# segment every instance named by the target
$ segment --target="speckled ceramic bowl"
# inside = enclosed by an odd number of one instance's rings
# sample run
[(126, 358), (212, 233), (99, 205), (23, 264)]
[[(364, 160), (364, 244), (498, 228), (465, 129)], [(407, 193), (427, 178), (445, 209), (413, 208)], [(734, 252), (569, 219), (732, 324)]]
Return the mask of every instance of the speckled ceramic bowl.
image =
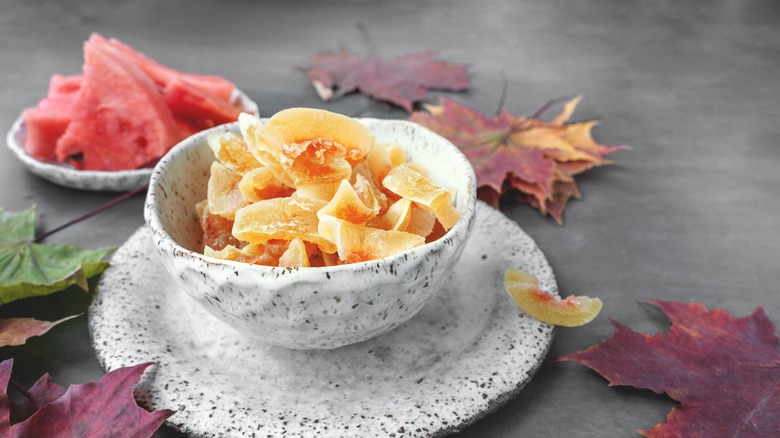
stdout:
[(425, 166), (437, 184), (456, 189), (455, 204), (461, 215), (459, 221), (439, 240), (381, 260), (332, 267), (312, 268), (284, 268), (260, 266), (211, 258), (199, 253), (201, 232), (193, 206), (206, 197), (209, 169), (214, 157), (205, 140), (209, 133), (218, 130), (238, 131), (237, 123), (217, 127), (192, 136), (178, 145), (158, 163), (153, 172), (145, 208), (145, 216), (163, 265), (182, 289), (213, 314), (238, 330), (254, 335), (271, 344), (296, 349), (330, 349), (366, 340), (391, 330), (414, 316), (448, 276), (460, 257), (475, 220), (476, 181), (473, 169), (463, 154), (446, 139), (413, 122), (394, 120), (360, 119), (380, 142), (393, 142), (402, 146), (409, 160)]

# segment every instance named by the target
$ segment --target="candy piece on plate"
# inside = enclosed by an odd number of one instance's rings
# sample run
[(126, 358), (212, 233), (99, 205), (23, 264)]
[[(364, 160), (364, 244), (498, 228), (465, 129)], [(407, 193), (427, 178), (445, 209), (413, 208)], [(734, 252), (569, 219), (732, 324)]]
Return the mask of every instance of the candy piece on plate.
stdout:
[(571, 327), (584, 325), (596, 317), (602, 308), (602, 301), (597, 298), (592, 298), (585, 296), (570, 296), (564, 299), (543, 291), (539, 287), (539, 282), (536, 276), (517, 269), (508, 269), (505, 273), (505, 288), (509, 294), (526, 313), (539, 320), (554, 325)]
[(98, 170), (115, 170), (140, 167), (162, 156), (168, 148), (180, 139), (180, 134), (171, 113), (153, 82), (137, 67), (88, 41), (84, 46), (85, 59), (84, 70), (84, 80), (73, 109), (73, 119), (56, 145), (57, 160), (67, 161), (77, 169)]

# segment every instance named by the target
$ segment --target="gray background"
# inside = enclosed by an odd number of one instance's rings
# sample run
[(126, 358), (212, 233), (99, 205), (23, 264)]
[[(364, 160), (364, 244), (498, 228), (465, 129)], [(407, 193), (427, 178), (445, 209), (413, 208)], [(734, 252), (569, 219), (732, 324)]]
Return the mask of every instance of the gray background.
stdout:
[[(367, 116), (402, 119), (406, 113), (355, 95), (328, 104), (321, 102), (304, 76), (292, 69), (318, 51), (343, 45), (358, 52), (392, 56), (423, 49), (437, 49), (445, 60), (471, 64), (472, 91), (461, 94), (440, 93), (492, 114), (501, 96), (501, 70), (509, 78), (505, 110), (528, 116), (549, 99), (582, 93), (585, 97), (573, 119), (604, 118), (593, 133), (603, 144), (631, 144), (633, 149), (612, 154), (615, 165), (590, 171), (578, 179), (585, 199), (570, 204), (561, 227), (522, 204), (506, 210), (539, 244), (552, 264), (562, 292), (599, 296), (606, 302), (602, 315), (586, 327), (559, 330), (547, 362), (520, 395), (461, 433), (465, 437), (544, 436), (630, 436), (663, 420), (675, 403), (664, 396), (629, 388), (609, 388), (606, 381), (578, 363), (550, 363), (553, 358), (585, 348), (613, 334), (610, 317), (645, 332), (665, 331), (665, 319), (655, 308), (637, 301), (650, 298), (699, 302), (744, 316), (761, 304), (775, 323), (780, 322), (779, 218), (780, 170), (780, 2), (768, 0), (656, 1), (405, 0), (397, 1), (90, 1), (70, 2), (15, 0), (2, 2), (0, 28), (0, 126), (9, 127), (18, 114), (44, 96), (51, 73), (76, 74), (82, 65), (82, 43), (92, 31), (118, 38), (167, 65), (187, 71), (224, 75), (255, 99), (263, 116), (291, 106), (323, 107), (350, 115), (368, 106)], [(26, 383), (48, 370), (60, 385), (96, 380), (101, 375), (82, 315), (21, 347), (0, 349), (1, 358), (16, 357), (15, 377)], [(0, 150), (0, 206), (13, 212), (37, 204), (41, 228), (49, 229), (106, 202), (118, 194), (85, 192), (61, 188), (33, 176), (4, 148)], [(118, 207), (48, 239), (52, 243), (75, 243), (89, 248), (120, 245), (143, 221), (141, 195)], [(68, 290), (49, 299), (2, 306), (1, 315), (33, 314), (53, 318), (86, 305), (82, 294)], [(366, 25), (368, 39), (359, 31), (358, 22)], [(163, 436), (180, 436), (169, 430)]]

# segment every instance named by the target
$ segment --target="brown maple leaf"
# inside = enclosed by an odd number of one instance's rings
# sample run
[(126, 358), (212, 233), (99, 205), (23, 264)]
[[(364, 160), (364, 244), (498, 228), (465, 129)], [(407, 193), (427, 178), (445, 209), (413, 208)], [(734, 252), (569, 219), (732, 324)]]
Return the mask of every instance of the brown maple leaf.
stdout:
[(534, 116), (528, 118), (521, 116), (516, 117), (504, 111), (491, 118), (478, 111), (449, 99), (441, 98), (441, 105), (425, 105), (426, 111), (413, 112), (409, 119), (427, 127), (448, 139), (461, 149), (474, 166), (479, 185), (478, 194), (479, 198), (498, 208), (500, 198), (514, 189), (522, 193), (521, 201), (525, 201), (542, 213), (551, 215), (557, 222), (561, 223), (564, 208), (571, 197), (581, 198), (574, 176), (593, 167), (611, 163), (603, 156), (626, 146), (605, 146), (597, 143), (591, 136), (591, 129), (599, 122), (595, 120), (569, 122), (570, 117), (580, 100), (579, 96), (566, 103), (562, 112), (550, 122), (545, 122)]
[(471, 87), (467, 74), (468, 65), (448, 63), (437, 59), (435, 51), (422, 51), (397, 57), (389, 60), (373, 55), (362, 57), (342, 47), (337, 51), (323, 51), (316, 54), (310, 59), (310, 65), (300, 68), (311, 81), (320, 97), (326, 101), (356, 91), (394, 104), (412, 112), (413, 103), (426, 99), (429, 89), (455, 91), (463, 91)]
[(0, 347), (9, 346), (16, 346), (25, 344), (28, 339), (32, 337), (43, 335), (55, 326), (70, 319), (74, 318), (81, 315), (74, 315), (55, 321), (43, 321), (30, 318), (14, 318), (0, 319)]
[(584, 351), (564, 356), (558, 359), (575, 361), (591, 368), (603, 376), (613, 385), (633, 386), (667, 394), (682, 404), (673, 409), (664, 422), (640, 433), (649, 437), (761, 437), (780, 436), (780, 361), (777, 333), (761, 306), (748, 317), (736, 318), (720, 308), (708, 312), (702, 304), (658, 301), (649, 301), (659, 306), (672, 323), (668, 333), (651, 336), (634, 332), (626, 326), (613, 321), (617, 331), (612, 337)]

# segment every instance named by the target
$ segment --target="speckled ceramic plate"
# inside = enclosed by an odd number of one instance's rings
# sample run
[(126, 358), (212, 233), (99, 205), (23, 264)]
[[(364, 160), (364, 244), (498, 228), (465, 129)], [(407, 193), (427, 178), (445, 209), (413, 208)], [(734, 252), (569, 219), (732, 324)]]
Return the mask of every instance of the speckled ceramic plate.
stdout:
[(451, 278), (414, 318), (389, 333), (361, 343), (326, 351), (299, 351), (270, 346), (244, 336), (222, 323), (176, 287), (157, 259), (148, 228), (140, 228), (114, 255), (111, 266), (102, 276), (97, 297), (90, 310), (89, 326), (98, 358), (106, 370), (148, 361), (159, 364), (148, 371), (138, 388), (139, 399), (147, 408), (170, 408), (179, 411), (168, 421), (172, 426), (195, 437), (331, 436), (439, 436), (455, 432), (500, 406), (528, 383), (548, 352), (554, 328), (524, 315), (503, 289), (503, 273), (509, 266), (536, 273), (545, 289), (556, 291), (554, 276), (541, 250), (516, 224), (485, 204), (479, 203), (474, 231)]
[[(8, 133), (6, 139), (7, 146), (32, 173), (55, 184), (71, 188), (94, 191), (128, 191), (148, 183), (153, 170), (152, 168), (117, 171), (104, 171), (78, 170), (67, 164), (61, 163), (51, 163), (40, 161), (27, 154), (23, 146), (26, 140), (26, 134), (24, 121), (21, 114), (14, 123)], [(240, 105), (244, 111), (257, 114), (257, 104), (241, 91), (235, 88), (232, 98), (233, 102)]]

